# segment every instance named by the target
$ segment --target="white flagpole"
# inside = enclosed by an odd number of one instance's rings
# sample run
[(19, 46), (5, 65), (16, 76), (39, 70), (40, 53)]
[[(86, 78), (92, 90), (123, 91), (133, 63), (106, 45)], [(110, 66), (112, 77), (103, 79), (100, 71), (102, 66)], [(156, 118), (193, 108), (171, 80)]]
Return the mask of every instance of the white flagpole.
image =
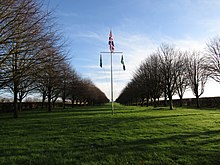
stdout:
[(110, 56), (111, 60), (110, 63), (111, 61), (111, 66), (110, 71), (111, 69), (111, 76), (110, 74), (111, 80), (111, 101), (110, 99), (112, 110), (112, 115), (114, 115), (114, 106), (113, 91), (113, 54), (121, 54), (124, 52), (113, 52), (109, 51), (111, 52), (100, 52), (100, 54), (110, 54), (111, 58)]
[[(101, 52), (99, 53), (105, 53), (109, 54), (110, 53), (111, 57), (111, 101), (112, 111), (112, 115), (114, 115), (114, 106), (113, 91), (113, 65), (112, 67), (113, 60), (113, 56), (112, 55), (116, 53), (118, 53), (122, 54), (124, 52), (114, 52), (114, 48), (113, 50), (111, 46), (113, 45), (111, 45), (110, 44), (110, 43), (108, 44), (110, 45), (110, 52)], [(111, 30), (110, 31), (109, 38), (109, 42), (110, 42), (111, 40), (112, 44), (113, 44), (113, 40)]]
[(112, 115), (114, 115), (114, 108), (113, 95), (113, 74), (112, 61), (112, 51), (111, 53), (111, 97), (112, 111)]

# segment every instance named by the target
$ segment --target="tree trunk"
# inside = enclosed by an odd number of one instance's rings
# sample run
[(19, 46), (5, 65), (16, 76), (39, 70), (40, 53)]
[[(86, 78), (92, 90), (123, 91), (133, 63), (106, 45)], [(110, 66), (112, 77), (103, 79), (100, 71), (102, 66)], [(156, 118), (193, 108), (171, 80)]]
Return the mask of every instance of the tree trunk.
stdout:
[(142, 97), (141, 100), (141, 107), (143, 107), (144, 103), (144, 97)]
[(182, 95), (178, 96), (180, 97), (180, 106), (181, 108), (183, 104), (182, 101), (183, 103), (182, 99), (183, 101), (183, 96)]
[(72, 109), (74, 106), (74, 96), (72, 96), (71, 100), (72, 104)]
[(41, 110), (42, 109), (44, 108), (44, 105), (46, 97), (46, 92), (44, 90), (42, 98)]
[(19, 98), (19, 102), (18, 107), (19, 112), (23, 111), (22, 110), (22, 100), (23, 99)]
[(154, 107), (157, 107), (156, 100), (156, 98), (153, 98), (153, 101)]
[(56, 100), (53, 100), (52, 103), (52, 108), (55, 108), (55, 104)]
[(168, 97), (169, 97), (169, 104), (170, 110), (174, 110), (173, 109), (172, 96), (170, 93)]
[(48, 90), (48, 112), (51, 112), (52, 111), (51, 104), (51, 87), (49, 87)]
[(63, 104), (63, 109), (67, 108), (65, 106), (66, 93), (65, 90), (66, 92), (66, 87), (64, 87), (63, 91), (64, 89), (62, 98)]
[(67, 108), (65, 106), (65, 97), (62, 98), (63, 104), (63, 109)]
[(17, 55), (17, 51), (15, 54), (14, 61), (13, 73), (13, 77), (14, 93), (14, 102), (13, 104), (14, 108), (13, 106), (14, 110), (14, 118), (18, 118), (18, 98), (17, 100), (18, 94), (18, 89), (19, 83), (18, 79), (17, 75), (18, 77), (17, 62), (17, 57), (18, 59)]
[(164, 106), (167, 106), (167, 89), (165, 84), (164, 93)]
[(200, 107), (199, 102), (199, 97), (197, 93), (196, 98), (196, 105), (198, 109)]
[(183, 96), (184, 92), (182, 91), (184, 91), (183, 87), (179, 87), (177, 91), (178, 95), (180, 99), (180, 105), (178, 106), (182, 107), (183, 105)]
[(199, 99), (198, 88), (198, 84), (195, 84), (195, 92), (196, 100), (196, 104), (197, 108), (201, 107), (199, 105)]
[(148, 108), (149, 104), (149, 96), (147, 96), (147, 101), (146, 105)]
[(18, 93), (17, 85), (18, 84), (14, 83), (14, 101), (13, 105), (14, 113), (14, 118), (18, 118), (18, 101), (17, 97)]

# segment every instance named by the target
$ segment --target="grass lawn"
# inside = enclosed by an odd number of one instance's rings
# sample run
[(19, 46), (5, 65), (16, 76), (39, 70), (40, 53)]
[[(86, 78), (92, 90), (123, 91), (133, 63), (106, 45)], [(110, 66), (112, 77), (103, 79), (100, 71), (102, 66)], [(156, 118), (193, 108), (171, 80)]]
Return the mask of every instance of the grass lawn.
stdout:
[(51, 113), (41, 111), (27, 112), (20, 113), (18, 119), (13, 119), (11, 114), (0, 114), (0, 164), (30, 164), (53, 164), (104, 164), (108, 165), (113, 164), (121, 165), (130, 164), (170, 164), (199, 164), (203, 165), (208, 164), (220, 164), (220, 110), (207, 110), (181, 109), (169, 110), (165, 108), (158, 109), (139, 107), (129, 107), (116, 105), (115, 115), (111, 115), (110, 105), (95, 107), (81, 107), (72, 109), (56, 110)]

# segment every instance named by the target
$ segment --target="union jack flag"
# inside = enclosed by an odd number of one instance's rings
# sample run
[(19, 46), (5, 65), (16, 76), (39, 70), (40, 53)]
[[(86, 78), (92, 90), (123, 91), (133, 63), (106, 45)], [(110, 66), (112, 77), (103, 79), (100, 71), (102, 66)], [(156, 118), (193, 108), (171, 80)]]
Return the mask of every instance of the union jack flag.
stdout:
[(110, 29), (109, 40), (109, 47), (111, 52), (114, 52), (115, 47), (114, 44), (113, 40), (112, 31)]

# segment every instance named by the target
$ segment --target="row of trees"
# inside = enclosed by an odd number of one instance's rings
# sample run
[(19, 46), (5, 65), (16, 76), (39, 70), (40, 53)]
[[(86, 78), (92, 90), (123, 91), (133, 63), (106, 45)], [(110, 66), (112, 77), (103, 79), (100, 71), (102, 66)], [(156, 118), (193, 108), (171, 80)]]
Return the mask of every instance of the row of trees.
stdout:
[(153, 53), (147, 57), (143, 63), (139, 67), (136, 71), (132, 79), (122, 91), (116, 101), (123, 104), (132, 104), (135, 102), (141, 102), (142, 106), (145, 101), (148, 106), (149, 100), (152, 100), (154, 106), (157, 106), (157, 102), (160, 98), (164, 97), (164, 101), (165, 105), (169, 102), (170, 109), (173, 109), (172, 100), (173, 95), (178, 94), (181, 103), (184, 94), (187, 88), (191, 88), (192, 92), (195, 96), (197, 101), (197, 107), (199, 107), (199, 98), (204, 92), (205, 85), (208, 79), (208, 78), (212, 78), (218, 82), (220, 82), (220, 38), (216, 37), (210, 41), (207, 45), (205, 52), (191, 51), (182, 51), (178, 50), (171, 46), (167, 44), (163, 44)]
[(51, 111), (51, 102), (56, 101), (58, 97), (62, 98), (63, 102), (68, 98), (72, 100), (72, 102), (78, 100), (89, 103), (96, 102), (104, 102), (108, 101), (105, 95), (89, 80), (82, 79), (70, 65), (67, 58), (67, 53), (65, 50), (65, 46), (62, 35), (58, 31), (52, 17), (52, 13), (47, 11), (43, 10), (43, 4), (36, 0), (0, 0), (0, 90), (9, 91), (14, 95), (14, 117), (18, 117), (18, 100), (21, 104), (23, 98), (27, 96), (30, 92), (42, 93), (43, 103), (46, 99), (49, 102), (48, 111)]

